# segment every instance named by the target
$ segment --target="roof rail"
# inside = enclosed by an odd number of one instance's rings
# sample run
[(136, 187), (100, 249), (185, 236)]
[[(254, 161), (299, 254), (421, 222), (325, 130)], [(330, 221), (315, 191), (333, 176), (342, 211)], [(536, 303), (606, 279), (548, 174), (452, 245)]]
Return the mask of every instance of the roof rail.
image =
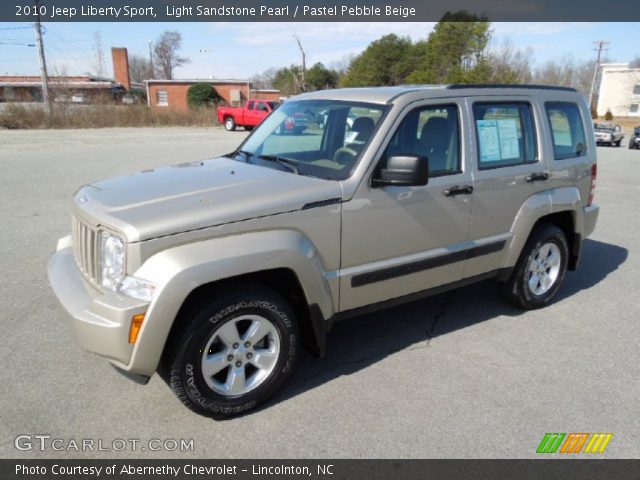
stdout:
[(527, 89), (555, 90), (577, 92), (575, 88), (570, 87), (546, 85), (524, 84), (452, 84), (445, 87), (448, 89), (464, 89), (497, 88)]

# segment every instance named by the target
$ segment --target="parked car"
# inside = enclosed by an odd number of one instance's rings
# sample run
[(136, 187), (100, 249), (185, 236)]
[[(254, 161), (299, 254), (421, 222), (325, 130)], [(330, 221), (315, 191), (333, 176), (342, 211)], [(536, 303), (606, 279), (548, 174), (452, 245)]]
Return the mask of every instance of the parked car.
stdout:
[[(542, 308), (554, 300), (568, 270), (575, 270), (581, 261), (583, 240), (594, 231), (599, 209), (594, 200), (597, 169), (595, 139), (587, 101), (575, 90), (561, 87), (452, 85), (439, 87), (409, 86), (321, 91), (295, 96), (272, 113), (235, 151), (223, 157), (99, 181), (78, 190), (72, 200), (72, 234), (59, 240), (48, 267), (49, 283), (67, 313), (76, 341), (85, 349), (107, 358), (122, 374), (143, 384), (160, 368), (177, 396), (191, 410), (218, 419), (248, 412), (276, 393), (290, 376), (302, 345), (319, 358), (325, 354), (328, 331), (336, 321), (490, 278), (502, 284), (507, 299), (521, 309)], [(327, 127), (284, 141), (276, 131), (288, 118), (326, 111)], [(345, 131), (350, 112), (355, 114), (352, 133)], [(389, 336), (399, 326), (389, 324)]]
[(307, 130), (314, 121), (314, 117), (307, 112), (296, 112), (285, 119), (280, 125), (277, 131), (280, 134), (300, 134)]
[(619, 124), (609, 123), (595, 123), (594, 127), (596, 143), (599, 145), (602, 144), (619, 147), (624, 136), (622, 128)]
[(237, 126), (242, 126), (246, 130), (251, 130), (258, 125), (273, 111), (280, 106), (278, 102), (266, 100), (255, 99), (247, 101), (243, 107), (218, 107), (217, 112), (217, 118), (219, 123), (224, 124), (225, 130), (230, 131), (235, 130)]
[(629, 143), (629, 149), (640, 149), (640, 125), (639, 125), (634, 128), (634, 132), (631, 136)]

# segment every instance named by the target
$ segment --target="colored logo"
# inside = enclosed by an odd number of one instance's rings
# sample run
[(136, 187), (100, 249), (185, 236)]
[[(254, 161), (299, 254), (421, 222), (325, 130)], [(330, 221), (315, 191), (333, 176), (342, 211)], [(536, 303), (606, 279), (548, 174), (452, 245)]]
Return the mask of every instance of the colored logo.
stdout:
[(535, 453), (549, 454), (560, 453), (565, 454), (592, 453), (604, 453), (613, 435), (612, 433), (546, 433), (538, 447)]

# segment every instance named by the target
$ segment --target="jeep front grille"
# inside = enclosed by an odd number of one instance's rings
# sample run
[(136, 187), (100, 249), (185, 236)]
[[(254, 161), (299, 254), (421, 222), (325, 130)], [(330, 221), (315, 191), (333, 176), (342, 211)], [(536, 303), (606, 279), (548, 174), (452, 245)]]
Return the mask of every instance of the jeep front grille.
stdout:
[(98, 283), (98, 256), (97, 252), (98, 234), (97, 230), (88, 225), (76, 216), (72, 216), (72, 228), (73, 250), (75, 259), (79, 269), (87, 279), (94, 283)]

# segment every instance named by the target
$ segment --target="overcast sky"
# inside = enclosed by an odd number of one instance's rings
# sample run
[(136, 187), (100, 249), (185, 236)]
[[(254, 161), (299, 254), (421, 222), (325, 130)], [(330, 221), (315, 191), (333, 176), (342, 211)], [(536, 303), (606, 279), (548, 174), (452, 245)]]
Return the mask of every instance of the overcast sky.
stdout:
[[(130, 54), (148, 55), (148, 41), (156, 39), (163, 30), (178, 30), (183, 36), (182, 55), (190, 58), (192, 62), (176, 70), (175, 78), (247, 78), (270, 67), (286, 66), (301, 60), (293, 35), (298, 33), (307, 53), (307, 65), (320, 61), (329, 66), (363, 50), (372, 41), (388, 33), (410, 36), (414, 40), (425, 39), (433, 27), (432, 23), (119, 23), (44, 23), (47, 63), (52, 74), (63, 69), (68, 74), (85, 74), (94, 70), (94, 32), (100, 31), (105, 55), (107, 76), (113, 76), (109, 48), (113, 46), (126, 47)], [(500, 44), (506, 37), (518, 48), (532, 47), (537, 64), (553, 58), (572, 56), (576, 61), (594, 59), (593, 40), (611, 41), (607, 55), (611, 60), (627, 62), (640, 55), (639, 23), (492, 23), (494, 45)], [(13, 74), (34, 75), (40, 73), (36, 49), (25, 45), (11, 45), (34, 43), (33, 27), (27, 23), (0, 23), (0, 75)]]

